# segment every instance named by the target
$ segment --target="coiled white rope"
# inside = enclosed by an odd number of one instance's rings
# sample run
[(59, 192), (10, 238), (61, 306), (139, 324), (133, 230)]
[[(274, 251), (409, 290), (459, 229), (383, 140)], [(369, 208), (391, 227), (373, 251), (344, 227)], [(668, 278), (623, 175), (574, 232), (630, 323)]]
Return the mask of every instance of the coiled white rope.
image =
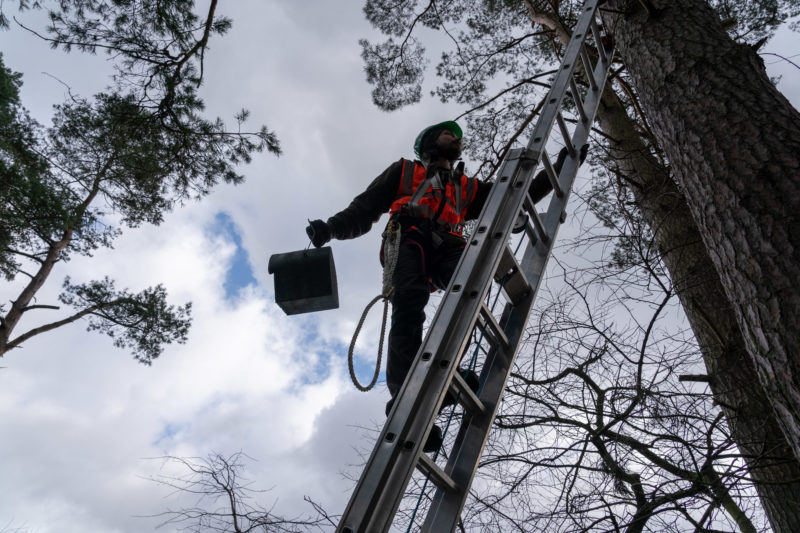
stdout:
[[(382, 357), (383, 344), (388, 313), (389, 300), (393, 291), (392, 280), (398, 256), (401, 237), (401, 227), (396, 221), (390, 221), (385, 233), (384, 246), (384, 264), (382, 284), (382, 293), (375, 297), (366, 307), (355, 330), (348, 352), (348, 367), (351, 379), (358, 390), (366, 392), (372, 389), (376, 383), (379, 375)], [(355, 374), (353, 359), (354, 348), (361, 329), (372, 306), (383, 298), (384, 303), (383, 318), (381, 328), (376, 365), (371, 382), (365, 386), (360, 384)]]

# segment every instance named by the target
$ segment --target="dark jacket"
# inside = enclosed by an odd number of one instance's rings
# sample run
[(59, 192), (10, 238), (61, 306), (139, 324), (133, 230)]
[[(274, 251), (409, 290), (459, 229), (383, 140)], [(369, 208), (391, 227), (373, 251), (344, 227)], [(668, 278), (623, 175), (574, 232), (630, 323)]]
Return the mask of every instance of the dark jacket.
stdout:
[[(348, 207), (326, 220), (330, 228), (332, 237), (339, 240), (356, 238), (368, 232), (374, 223), (378, 221), (381, 215), (388, 212), (396, 197), (400, 183), (402, 168), (402, 159), (389, 166), (386, 170), (373, 180), (366, 190), (354, 198)], [(471, 220), (476, 219), (480, 213), (492, 187), (492, 183), (479, 181), (477, 190), (474, 199), (467, 209), (465, 220)], [(538, 202), (553, 189), (545, 171), (540, 171), (531, 184), (529, 192), (534, 203)], [(561, 157), (556, 164), (556, 173), (560, 170)]]

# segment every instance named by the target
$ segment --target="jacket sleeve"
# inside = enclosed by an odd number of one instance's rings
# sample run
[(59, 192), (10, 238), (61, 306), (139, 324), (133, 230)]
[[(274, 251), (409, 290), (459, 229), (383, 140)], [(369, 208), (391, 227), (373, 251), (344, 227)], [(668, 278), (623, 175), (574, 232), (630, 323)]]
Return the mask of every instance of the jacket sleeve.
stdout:
[(476, 179), (477, 183), (477, 189), (472, 201), (468, 207), (465, 216), (465, 220), (473, 220), (478, 218), (492, 187), (492, 182), (484, 182)]
[[(538, 202), (553, 190), (553, 186), (548, 177), (545, 169), (544, 168), (537, 173), (537, 174), (529, 187), (529, 194), (534, 204)], [(559, 153), (556, 162), (552, 165), (557, 176), (560, 172), (568, 153), (567, 148), (562, 148)]]
[[(543, 169), (536, 174), (530, 185), (528, 192), (534, 204), (541, 200), (554, 189), (547, 175), (546, 170)], [(491, 189), (492, 182), (479, 182), (478, 189), (473, 201), (469, 207), (466, 214), (466, 220), (477, 219)], [(568, 153), (566, 148), (562, 148), (553, 167), (557, 175), (561, 170), (565, 159)]]
[(367, 233), (382, 214), (388, 212), (398, 190), (402, 171), (402, 159), (391, 165), (373, 181), (364, 192), (355, 197), (347, 208), (334, 215), (327, 220), (333, 238), (341, 240), (355, 238)]

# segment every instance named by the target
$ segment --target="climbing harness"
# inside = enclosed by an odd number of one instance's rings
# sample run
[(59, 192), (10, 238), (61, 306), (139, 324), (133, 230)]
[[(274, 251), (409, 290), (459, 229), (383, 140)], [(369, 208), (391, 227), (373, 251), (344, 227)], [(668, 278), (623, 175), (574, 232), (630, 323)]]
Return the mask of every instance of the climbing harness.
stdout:
[[(382, 284), (382, 292), (370, 301), (363, 312), (355, 331), (348, 352), (348, 367), (351, 379), (353, 383), (359, 391), (366, 392), (372, 389), (376, 383), (379, 375), (381, 364), (383, 344), (388, 313), (389, 300), (393, 291), (392, 280), (399, 253), (399, 248), (402, 234), (400, 224), (395, 220), (391, 220), (387, 226), (384, 236), (383, 250), (384, 254), (384, 264)], [(361, 329), (372, 306), (383, 298), (384, 303), (383, 317), (379, 339), (378, 352), (375, 370), (372, 379), (368, 385), (361, 385), (356, 376), (354, 368), (353, 355), (356, 342)]]
[[(388, 311), (389, 300), (393, 290), (392, 279), (399, 253), (400, 240), (402, 235), (400, 222), (396, 218), (389, 221), (384, 235), (383, 256), (384, 260), (383, 281), (382, 292), (368, 303), (362, 314), (354, 333), (348, 352), (348, 367), (351, 379), (358, 390), (365, 392), (373, 388), (379, 376)], [(353, 355), (357, 339), (362, 327), (371, 308), (381, 299), (385, 302), (375, 371), (369, 384), (365, 386), (360, 383), (355, 374)], [(441, 195), (439, 208), (431, 220), (434, 224), (441, 213), (446, 201), (445, 192), (446, 184), (435, 167), (428, 167), (426, 171), (425, 179), (416, 187), (405, 207), (409, 213), (413, 213), (418, 208), (420, 200), (431, 187)], [(457, 178), (454, 182), (457, 213), (461, 214), (462, 207), (461, 180)], [(462, 161), (456, 168), (457, 176), (463, 174), (464, 165)], [(434, 235), (433, 240), (437, 239), (441, 242), (441, 238)]]

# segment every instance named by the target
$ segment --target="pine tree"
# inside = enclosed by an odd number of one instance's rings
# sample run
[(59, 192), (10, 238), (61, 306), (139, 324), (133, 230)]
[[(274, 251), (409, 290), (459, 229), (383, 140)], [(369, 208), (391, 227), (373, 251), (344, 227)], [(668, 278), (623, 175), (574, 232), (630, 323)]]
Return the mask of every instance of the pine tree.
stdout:
[(185, 342), (189, 330), (191, 303), (177, 306), (167, 303), (166, 289), (160, 284), (135, 293), (119, 287), (107, 276), (81, 284), (66, 278), (59, 301), (72, 309), (70, 314), (19, 333), (20, 320), (36, 311), (59, 309), (56, 305), (36, 303), (36, 295), (45, 284), (50, 282), (56, 266), (76, 255), (90, 256), (97, 248), (109, 247), (122, 230), (109, 224), (112, 214), (125, 229), (162, 222), (165, 214), (185, 201), (204, 197), (219, 183), (240, 183), (243, 179), (234, 166), (249, 162), (255, 151), (281, 152), (276, 136), (264, 127), (251, 133), (241, 130), (248, 113), (243, 110), (236, 118), (239, 127), (228, 131), (221, 119), (207, 119), (203, 114), (204, 103), (196, 92), (203, 78), (203, 56), (212, 35), (226, 33), (232, 21), (215, 15), (217, 1), (212, 1), (205, 19), (194, 13), (194, 2), (142, 0), (127, 2), (107, 2), (100, 0), (61, 1), (51, 13), (45, 38), (53, 48), (91, 53), (106, 51), (112, 59), (116, 72), (108, 89), (89, 98), (74, 95), (56, 107), (50, 128), (37, 124), (19, 104), (20, 75), (0, 66), (0, 82), (0, 273), (20, 291), (8, 307), (0, 305), (0, 357), (30, 338), (84, 318), (88, 320), (88, 328), (111, 336), (115, 345), (130, 350), (138, 361), (149, 365), (170, 342)]
[(689, 207), (737, 319), (747, 349), (789, 444), (800, 458), (800, 295), (796, 286), (800, 275), (800, 194), (800, 115), (768, 78), (762, 61), (750, 45), (733, 42), (724, 30), (716, 13), (705, 2), (684, 0), (671, 2), (650, 2), (646, 5), (629, 2), (611, 2), (606, 20), (616, 38), (642, 106), (652, 126), (652, 130), (682, 186)]
[[(765, 393), (752, 378), (756, 365), (746, 354), (745, 342), (707, 250), (700, 242), (700, 229), (692, 222), (684, 197), (671, 172), (670, 162), (650, 128), (649, 114), (641, 112), (636, 90), (630, 86), (625, 69), (616, 70), (615, 91), (607, 90), (598, 115), (598, 126), (602, 129), (609, 152), (601, 159), (614, 178), (605, 192), (612, 199), (634, 204), (651, 228), (650, 237), (658, 248), (672, 278), (703, 353), (709, 375), (704, 376), (726, 414), (733, 437), (745, 457), (774, 529), (793, 532), (800, 522), (792, 494), (798, 490), (800, 463), (792, 453), (787, 439), (778, 433), (779, 424)], [(514, 139), (524, 140), (535, 118), (541, 85), (545, 85), (558, 53), (566, 40), (580, 2), (507, 1), (458, 3), (433, 2), (414, 10), (412, 3), (391, 4), (375, 1), (367, 3), (366, 15), (379, 29), (392, 36), (387, 42), (376, 45), (363, 41), (368, 79), (376, 85), (372, 95), (379, 106), (390, 110), (420, 99), (424, 44), (415, 38), (415, 28), (423, 25), (436, 29), (446, 28), (458, 45), (443, 54), (436, 71), (443, 79), (434, 91), (443, 101), (454, 100), (467, 106), (466, 118), (469, 123), (468, 149), (472, 157), (483, 163), (480, 170), (489, 175)], [(732, 35), (744, 46), (761, 44), (779, 24), (797, 12), (797, 2), (713, 2)], [(636, 53), (625, 58), (638, 62)], [(498, 78), (506, 81), (498, 89)]]

